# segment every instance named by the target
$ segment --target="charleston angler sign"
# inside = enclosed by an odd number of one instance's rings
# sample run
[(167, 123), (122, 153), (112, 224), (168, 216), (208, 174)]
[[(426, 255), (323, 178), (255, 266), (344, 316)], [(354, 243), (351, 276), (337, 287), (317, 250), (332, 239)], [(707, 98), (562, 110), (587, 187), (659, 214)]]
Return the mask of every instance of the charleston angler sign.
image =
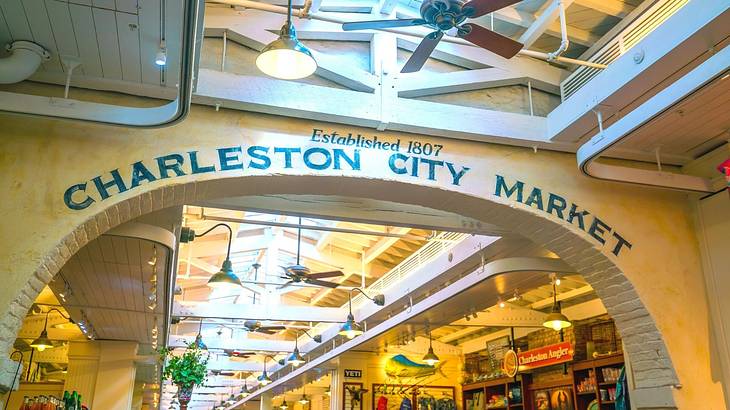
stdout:
[[(305, 144), (297, 146), (242, 145), (222, 147), (209, 151), (199, 151), (175, 152), (153, 158), (136, 161), (126, 170), (115, 169), (68, 187), (63, 194), (64, 204), (71, 210), (83, 210), (97, 202), (104, 201), (115, 195), (135, 189), (142, 185), (164, 180), (194, 175), (234, 171), (253, 174), (263, 172), (280, 172), (288, 169), (305, 170), (315, 173), (329, 170), (362, 172), (363, 161), (385, 161), (377, 167), (396, 177), (415, 178), (431, 181), (440, 181), (453, 187), (460, 186), (469, 179), (471, 167), (448, 161), (442, 156), (443, 145), (416, 140), (384, 139), (374, 136), (370, 138), (350, 133), (343, 135), (333, 131), (326, 133), (321, 129), (314, 129)], [(624, 249), (631, 249), (631, 244), (625, 238), (600, 219), (560, 196), (535, 187), (528, 191), (525, 183), (519, 180), (509, 183), (502, 175), (496, 174), (495, 196), (508, 198), (556, 217), (587, 232), (592, 238), (603, 246), (610, 240), (611, 252), (617, 256)], [(368, 152), (378, 153), (370, 157), (362, 154)]]

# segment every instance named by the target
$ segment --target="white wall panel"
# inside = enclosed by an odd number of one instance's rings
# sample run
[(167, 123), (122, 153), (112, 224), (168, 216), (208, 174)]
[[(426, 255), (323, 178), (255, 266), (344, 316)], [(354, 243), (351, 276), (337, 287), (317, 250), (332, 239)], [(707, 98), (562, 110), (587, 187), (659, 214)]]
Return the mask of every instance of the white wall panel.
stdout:
[(55, 40), (45, 5), (43, 1), (34, 0), (32, 1), (24, 1), (23, 6), (25, 10), (28, 22), (33, 34), (34, 41), (42, 46), (51, 53), (51, 57), (49, 61), (44, 61), (42, 66), (45, 70), (58, 71), (62, 70), (60, 60), (58, 54)]
[(161, 81), (161, 70), (154, 62), (155, 57), (159, 47), (161, 30), (160, 25), (160, 0), (140, 0), (139, 19), (140, 51), (140, 58), (142, 83), (159, 85)]
[(138, 13), (138, 0), (116, 0), (116, 10), (122, 12), (134, 14)]
[(103, 78), (103, 72), (101, 64), (96, 32), (92, 12), (92, 8), (87, 6), (69, 3), (69, 8), (80, 57), (84, 71), (87, 76)]
[(11, 43), (13, 39), (7, 24), (1, 7), (0, 10), (0, 48), (0, 55), (4, 53), (4, 49), (5, 45)]
[(103, 29), (97, 30), (97, 40), (99, 47), (101, 62), (105, 78), (122, 80), (122, 74), (119, 45), (117, 31), (117, 26), (115, 12), (110, 10), (106, 10), (97, 8), (92, 8), (95, 26)]
[(33, 36), (24, 11), (21, 0), (4, 0), (0, 2), (0, 8), (2, 11), (11, 34), (14, 41), (21, 40), (33, 41)]
[[(54, 0), (45, 0), (46, 7), (55, 39), (60, 59), (62, 60), (64, 55), (77, 57), (78, 59), (79, 54), (70, 13), (68, 3)], [(85, 74), (85, 67), (82, 65), (74, 70), (74, 74)]]
[(140, 51), (140, 42), (138, 16), (135, 14), (116, 12), (117, 25), (117, 29), (119, 40), (120, 53), (122, 69), (122, 77), (124, 81), (137, 82), (141, 82)]
[(96, 7), (111, 10), (115, 10), (116, 8), (115, 0), (92, 0), (92, 3), (94, 7)]

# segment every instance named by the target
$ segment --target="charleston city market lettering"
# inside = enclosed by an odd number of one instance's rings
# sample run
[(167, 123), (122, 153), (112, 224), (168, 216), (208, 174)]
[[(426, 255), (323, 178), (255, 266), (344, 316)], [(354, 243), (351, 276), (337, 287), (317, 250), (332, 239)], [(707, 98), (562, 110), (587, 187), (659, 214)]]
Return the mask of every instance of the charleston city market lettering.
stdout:
[(84, 210), (99, 200), (104, 201), (113, 195), (134, 189), (144, 183), (190, 175), (249, 169), (256, 170), (305, 168), (313, 171), (332, 170), (361, 171), (362, 148), (385, 151), (397, 151), (389, 155), (387, 163), (388, 170), (397, 175), (403, 175), (435, 181), (438, 174), (445, 174), (450, 184), (458, 186), (470, 168), (426, 156), (437, 157), (443, 145), (436, 145), (435, 151), (431, 144), (409, 141), (403, 148), (406, 153), (401, 153), (400, 139), (393, 143), (351, 135), (335, 139), (337, 133), (323, 134), (321, 130), (315, 128), (310, 141), (321, 143), (324, 137), (330, 145), (341, 145), (349, 148), (313, 147), (273, 147), (260, 145), (223, 147), (216, 149), (216, 160), (211, 163), (203, 163), (199, 151), (191, 151), (184, 153), (173, 153), (145, 161), (141, 160), (131, 164), (128, 178), (124, 178), (118, 168), (84, 182), (72, 185), (64, 192), (64, 203), (70, 210)]

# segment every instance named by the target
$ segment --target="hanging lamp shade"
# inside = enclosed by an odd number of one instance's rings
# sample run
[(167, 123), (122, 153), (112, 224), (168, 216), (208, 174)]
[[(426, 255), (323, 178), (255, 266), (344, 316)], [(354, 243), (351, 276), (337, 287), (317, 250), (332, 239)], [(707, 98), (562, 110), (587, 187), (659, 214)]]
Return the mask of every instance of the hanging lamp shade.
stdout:
[(425, 354), (422, 360), (427, 364), (431, 366), (433, 366), (439, 362), (441, 362), (439, 358), (435, 353), (432, 347), (433, 346), (429, 346), (428, 352)]
[(288, 406), (286, 400), (284, 399), (280, 407), (280, 409), (284, 410), (288, 409)]
[(362, 327), (356, 322), (355, 322), (353, 314), (349, 313), (347, 317), (346, 322), (342, 325), (340, 329), (339, 334), (348, 338), (348, 339), (352, 339), (357, 336), (363, 334)]
[(308, 397), (304, 394), (303, 394), (301, 398), (297, 401), (302, 405), (305, 405), (310, 402), (309, 401)]
[(568, 318), (563, 314), (562, 315), (560, 304), (557, 300), (557, 285), (556, 280), (553, 280), (553, 293), (554, 301), (550, 315), (549, 313), (543, 322), (543, 326), (557, 331), (570, 327), (572, 324)]
[(269, 377), (266, 370), (264, 369), (263, 373), (259, 376), (258, 377), (257, 379), (262, 386), (265, 386), (271, 383), (272, 381)]
[(199, 333), (198, 333), (193, 343), (195, 347), (201, 350), (206, 350), (208, 349), (206, 344), (203, 342), (202, 335)]
[(232, 268), (232, 264), (230, 260), (226, 259), (222, 265), (221, 270), (211, 276), (208, 281), (207, 285), (212, 288), (239, 287), (243, 286), (242, 285), (239, 278), (234, 274)]
[(294, 367), (296, 367), (306, 362), (305, 360), (298, 349), (295, 345), (295, 349), (287, 359), (287, 362), (291, 363)]
[(261, 52), (256, 60), (257, 67), (264, 73), (270, 76), (281, 79), (290, 80), (305, 78), (313, 74), (317, 68), (317, 64), (309, 49), (305, 46), (297, 39), (295, 30), (292, 24), (288, 22), (283, 25), (279, 34), (279, 38), (267, 45)]
[(555, 307), (552, 312), (546, 317), (544, 323), (543, 321), (543, 326), (557, 331), (570, 327), (572, 324), (568, 318), (563, 314), (561, 313), (559, 307), (556, 311)]
[(35, 339), (30, 345), (31, 347), (36, 349), (41, 352), (48, 348), (54, 347), (51, 341), (48, 337), (47, 331), (48, 330), (44, 329), (38, 338)]

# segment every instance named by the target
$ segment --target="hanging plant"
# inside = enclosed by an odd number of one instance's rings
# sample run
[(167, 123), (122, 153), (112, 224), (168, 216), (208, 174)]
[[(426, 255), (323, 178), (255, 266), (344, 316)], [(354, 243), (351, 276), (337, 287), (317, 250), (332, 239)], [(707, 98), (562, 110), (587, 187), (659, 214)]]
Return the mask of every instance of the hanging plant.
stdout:
[(182, 355), (174, 354), (172, 350), (167, 348), (163, 348), (159, 351), (161, 360), (163, 363), (163, 378), (168, 379), (178, 386), (178, 398), (181, 403), (186, 405), (189, 400), (193, 387), (202, 385), (205, 382), (207, 374), (207, 365), (209, 358), (208, 352), (200, 349), (198, 345), (193, 342), (187, 346), (187, 348)]

